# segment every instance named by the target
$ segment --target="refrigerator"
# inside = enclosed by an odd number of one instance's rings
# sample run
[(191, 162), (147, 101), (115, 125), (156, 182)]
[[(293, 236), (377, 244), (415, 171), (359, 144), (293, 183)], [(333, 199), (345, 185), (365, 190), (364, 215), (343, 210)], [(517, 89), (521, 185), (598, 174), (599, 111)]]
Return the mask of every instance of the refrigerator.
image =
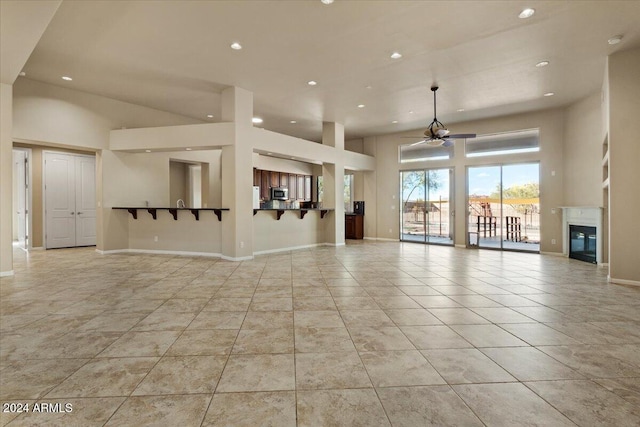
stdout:
[(258, 186), (253, 186), (253, 209), (260, 209), (260, 187)]

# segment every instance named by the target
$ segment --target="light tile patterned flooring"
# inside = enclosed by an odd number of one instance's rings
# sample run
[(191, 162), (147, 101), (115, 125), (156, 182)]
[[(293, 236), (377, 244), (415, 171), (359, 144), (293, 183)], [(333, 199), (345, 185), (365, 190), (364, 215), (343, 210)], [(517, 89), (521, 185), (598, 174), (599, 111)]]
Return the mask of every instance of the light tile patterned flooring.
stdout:
[[(15, 253), (15, 276), (1, 279), (0, 401), (31, 404), (30, 413), (1, 413), (0, 425), (95, 426), (213, 426), (322, 426), (575, 425), (640, 426), (640, 288), (606, 284), (606, 270), (584, 263), (557, 257), (398, 243), (348, 243), (346, 247), (313, 249), (261, 257), (239, 264), (216, 259), (130, 254), (100, 256), (91, 248)], [(72, 413), (34, 413), (35, 402), (72, 404)]]

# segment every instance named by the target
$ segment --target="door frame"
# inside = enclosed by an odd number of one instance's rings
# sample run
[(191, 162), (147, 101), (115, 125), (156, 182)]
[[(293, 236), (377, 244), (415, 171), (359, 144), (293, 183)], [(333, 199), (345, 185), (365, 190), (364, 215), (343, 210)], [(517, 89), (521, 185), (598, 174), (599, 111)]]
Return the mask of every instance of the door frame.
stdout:
[[(530, 161), (521, 161), (505, 162), (470, 165), (466, 165), (465, 170), (465, 243), (466, 248), (513, 252), (530, 253), (539, 254), (541, 250), (535, 251), (522, 250), (518, 249), (504, 248), (504, 243), (502, 233), (502, 224), (500, 230), (500, 247), (496, 248), (471, 245), (470, 238), (470, 226), (469, 219), (470, 215), (469, 208), (469, 171), (471, 168), (490, 167), (500, 167), (500, 219), (502, 223), (504, 219), (503, 206), (503, 193), (504, 189), (503, 184), (503, 167), (508, 166), (531, 164), (538, 164), (538, 185), (540, 182), (540, 168), (541, 160), (532, 160)], [(542, 200), (540, 197), (540, 210), (542, 213)]]
[(32, 197), (33, 173), (31, 165), (32, 158), (32, 149), (27, 147), (19, 147), (13, 146), (11, 151), (21, 151), (25, 152), (26, 160), (25, 169), (26, 183), (26, 187), (24, 190), (26, 194), (26, 208), (28, 212), (27, 214), (26, 227), (26, 240), (24, 250), (28, 250), (33, 249), (32, 243), (33, 237), (33, 208)]
[[(445, 166), (443, 167), (437, 167), (414, 169), (403, 169), (399, 170), (399, 198), (398, 202), (399, 210), (399, 241), (411, 243), (419, 243), (427, 245), (450, 246), (455, 246), (455, 166)], [(428, 234), (428, 230), (429, 226), (427, 221), (425, 225), (425, 232), (423, 241), (403, 240), (403, 223), (404, 213), (402, 174), (412, 172), (425, 172), (425, 207), (429, 192), (428, 183), (429, 178), (428, 173), (431, 171), (439, 171), (442, 170), (448, 170), (449, 202), (449, 213), (448, 217), (449, 227), (449, 235), (451, 239), (451, 243), (442, 243), (429, 241)]]

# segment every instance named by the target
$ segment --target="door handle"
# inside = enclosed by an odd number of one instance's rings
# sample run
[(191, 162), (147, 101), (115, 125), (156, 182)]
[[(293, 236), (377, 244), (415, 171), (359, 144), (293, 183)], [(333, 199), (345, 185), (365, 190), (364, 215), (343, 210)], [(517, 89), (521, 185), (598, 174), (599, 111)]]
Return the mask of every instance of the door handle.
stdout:
[(69, 213), (72, 215), (74, 215), (74, 212)]
[(77, 212), (78, 215), (81, 215), (83, 213), (81, 212)]

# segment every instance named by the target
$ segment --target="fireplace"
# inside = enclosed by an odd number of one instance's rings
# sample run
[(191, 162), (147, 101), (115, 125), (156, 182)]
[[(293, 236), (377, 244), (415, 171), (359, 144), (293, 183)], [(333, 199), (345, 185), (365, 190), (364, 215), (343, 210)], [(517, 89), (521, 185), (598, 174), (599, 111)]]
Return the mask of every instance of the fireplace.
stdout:
[(582, 206), (578, 207), (561, 207), (563, 212), (563, 235), (562, 242), (564, 255), (591, 263), (595, 263), (604, 266), (603, 252), (604, 254), (603, 241), (604, 234), (603, 229), (603, 208), (595, 206)]
[(597, 262), (596, 254), (597, 238), (596, 227), (589, 226), (575, 225), (569, 224), (569, 257), (575, 259), (596, 264)]

